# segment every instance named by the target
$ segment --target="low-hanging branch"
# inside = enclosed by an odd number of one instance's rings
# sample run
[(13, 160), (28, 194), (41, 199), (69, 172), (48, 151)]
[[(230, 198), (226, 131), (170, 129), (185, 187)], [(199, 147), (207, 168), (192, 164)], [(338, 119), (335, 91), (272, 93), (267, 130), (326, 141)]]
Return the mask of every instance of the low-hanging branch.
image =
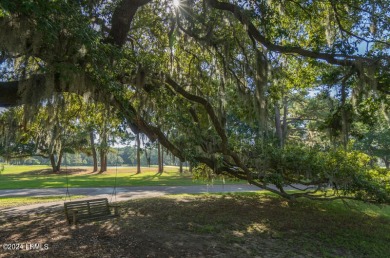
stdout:
[(119, 47), (121, 47), (126, 43), (129, 30), (130, 30), (130, 26), (133, 20), (136, 13), (140, 7), (152, 1), (153, 0), (123, 0), (118, 3), (114, 11), (111, 22), (111, 29), (108, 37), (105, 42), (113, 44)]
[[(210, 117), (215, 129), (222, 140), (221, 145), (221, 152), (226, 155), (230, 156), (234, 161), (236, 166), (238, 166), (245, 174), (247, 180), (250, 180), (250, 171), (248, 167), (244, 164), (236, 153), (230, 149), (228, 145), (226, 133), (221, 124), (213, 109), (212, 105), (205, 99), (199, 96), (190, 93), (186, 91), (176, 82), (172, 78), (167, 75), (166, 81), (174, 90), (187, 99), (194, 102), (201, 104), (205, 108), (207, 112)], [(283, 191), (283, 187), (280, 187), (280, 190)]]
[(227, 137), (225, 132), (211, 104), (205, 99), (196, 95), (194, 95), (186, 91), (177, 83), (169, 76), (167, 74), (166, 79), (167, 84), (171, 86), (175, 91), (184, 97), (189, 100), (200, 104), (203, 106), (210, 117), (213, 124), (216, 130), (222, 141), (221, 145), (224, 150), (227, 146)]
[(18, 93), (18, 88), (19, 82), (17, 81), (12, 81), (10, 82), (0, 82), (0, 107), (10, 107), (18, 105), (21, 99), (21, 97)]

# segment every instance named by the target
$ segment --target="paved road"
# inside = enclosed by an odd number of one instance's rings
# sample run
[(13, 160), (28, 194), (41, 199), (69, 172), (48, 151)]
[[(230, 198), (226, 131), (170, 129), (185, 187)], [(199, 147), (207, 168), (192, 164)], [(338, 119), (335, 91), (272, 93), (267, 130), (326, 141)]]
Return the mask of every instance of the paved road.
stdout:
[[(152, 186), (130, 187), (117, 187), (116, 190), (117, 195), (127, 194), (128, 196), (139, 195), (144, 195), (155, 194), (159, 195), (164, 194), (197, 193), (218, 192), (232, 192), (255, 191), (259, 191), (258, 187), (246, 184), (240, 184), (232, 185), (228, 185), (190, 186)], [(5, 190), (0, 190), (0, 197), (42, 196), (66, 195), (67, 189), (65, 188), (48, 188), (46, 189), (27, 189)], [(89, 196), (110, 195), (114, 192), (114, 187), (101, 187), (99, 188), (69, 188), (69, 193), (72, 195), (85, 195)]]
[[(141, 198), (156, 197), (169, 194), (198, 193), (234, 192), (238, 192), (259, 191), (259, 188), (251, 185), (239, 184), (235, 185), (221, 185), (199, 186), (153, 186), (131, 187), (116, 187), (116, 194), (113, 194), (114, 188), (70, 188), (68, 189), (70, 196), (75, 195), (87, 195), (84, 199), (95, 198), (107, 198), (113, 202)], [(12, 216), (33, 213), (43, 213), (63, 207), (63, 201), (45, 203), (9, 208), (0, 208), (0, 216)], [(28, 189), (6, 190), (0, 190), (0, 197), (44, 196), (63, 196), (65, 202), (70, 200), (66, 199), (67, 195), (67, 188), (49, 188), (47, 189)]]

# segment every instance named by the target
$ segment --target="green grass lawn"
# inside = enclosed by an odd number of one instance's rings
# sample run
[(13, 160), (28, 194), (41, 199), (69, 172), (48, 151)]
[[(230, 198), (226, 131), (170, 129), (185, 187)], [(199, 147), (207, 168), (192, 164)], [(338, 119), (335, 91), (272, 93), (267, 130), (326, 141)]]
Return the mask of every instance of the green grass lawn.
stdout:
[[(0, 197), (0, 208), (23, 206), (33, 204), (43, 203), (61, 201), (66, 201), (64, 197), (65, 196), (44, 196), (40, 197)], [(80, 195), (72, 195), (72, 200), (82, 198), (86, 196)]]
[[(191, 174), (187, 172), (180, 175), (178, 167), (165, 166), (163, 174), (157, 174), (157, 167), (143, 168), (141, 174), (136, 174), (136, 167), (127, 167), (109, 168), (108, 171), (101, 174), (92, 173), (90, 167), (74, 167), (64, 168), (60, 174), (52, 174), (49, 166), (10, 166), (6, 165), (4, 170), (0, 175), (0, 189), (46, 188), (61, 188), (66, 186), (68, 181), (69, 187), (111, 187), (115, 185), (115, 180), (117, 186), (171, 186), (204, 185), (208, 183), (201, 180), (193, 180)], [(215, 180), (213, 184), (222, 184), (222, 180)], [(232, 183), (228, 181), (227, 183)], [(237, 181), (232, 181), (236, 183)]]

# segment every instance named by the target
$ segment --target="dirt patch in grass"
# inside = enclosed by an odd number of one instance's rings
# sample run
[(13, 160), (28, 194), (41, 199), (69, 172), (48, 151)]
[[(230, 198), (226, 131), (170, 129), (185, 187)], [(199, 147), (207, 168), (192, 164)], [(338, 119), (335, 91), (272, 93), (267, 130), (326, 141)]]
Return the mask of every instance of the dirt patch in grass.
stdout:
[[(121, 218), (97, 222), (86, 223), (70, 227), (65, 222), (62, 212), (14, 218), (0, 218), (0, 238), (2, 243), (40, 244), (41, 250), (0, 250), (0, 257), (166, 257), (316, 257), (320, 256), (337, 257), (387, 257), (390, 253), (390, 219), (380, 216), (374, 217), (343, 207), (304, 201), (291, 204), (282, 199), (254, 194), (245, 195), (236, 194), (232, 195), (214, 195), (180, 196), (134, 200), (122, 204)], [(44, 251), (46, 243), (49, 248)]]

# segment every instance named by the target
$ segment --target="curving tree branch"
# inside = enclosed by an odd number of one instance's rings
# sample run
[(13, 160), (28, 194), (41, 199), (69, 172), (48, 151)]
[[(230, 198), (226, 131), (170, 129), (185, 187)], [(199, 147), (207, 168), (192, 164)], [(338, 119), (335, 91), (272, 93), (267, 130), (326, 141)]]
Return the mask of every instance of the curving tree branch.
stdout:
[(114, 11), (111, 22), (111, 29), (108, 37), (105, 42), (116, 45), (120, 47), (126, 43), (128, 32), (129, 32), (131, 23), (139, 7), (140, 7), (152, 1), (153, 0), (121, 0), (117, 6)]
[(17, 106), (21, 99), (21, 97), (18, 93), (18, 87), (19, 83), (16, 81), (12, 81), (10, 82), (0, 82), (0, 107), (8, 107)]
[(227, 137), (225, 131), (222, 126), (211, 104), (205, 99), (196, 95), (194, 95), (186, 91), (177, 83), (169, 76), (167, 75), (166, 79), (166, 83), (172, 87), (175, 91), (187, 99), (193, 102), (199, 103), (203, 106), (210, 117), (213, 124), (216, 130), (222, 141), (222, 149), (226, 149), (227, 145)]
[(221, 2), (217, 0), (205, 0), (210, 6), (218, 10), (225, 11), (232, 13), (237, 20), (241, 23), (247, 27), (248, 34), (252, 37), (259, 43), (271, 51), (287, 54), (297, 54), (301, 56), (325, 61), (330, 64), (342, 66), (354, 66), (356, 61), (361, 61), (369, 63), (377, 61), (372, 59), (359, 56), (338, 54), (331, 54), (307, 50), (300, 47), (290, 46), (284, 46), (275, 44), (270, 41), (263, 35), (259, 31), (255, 26), (244, 13), (240, 7), (234, 4), (226, 2)]

